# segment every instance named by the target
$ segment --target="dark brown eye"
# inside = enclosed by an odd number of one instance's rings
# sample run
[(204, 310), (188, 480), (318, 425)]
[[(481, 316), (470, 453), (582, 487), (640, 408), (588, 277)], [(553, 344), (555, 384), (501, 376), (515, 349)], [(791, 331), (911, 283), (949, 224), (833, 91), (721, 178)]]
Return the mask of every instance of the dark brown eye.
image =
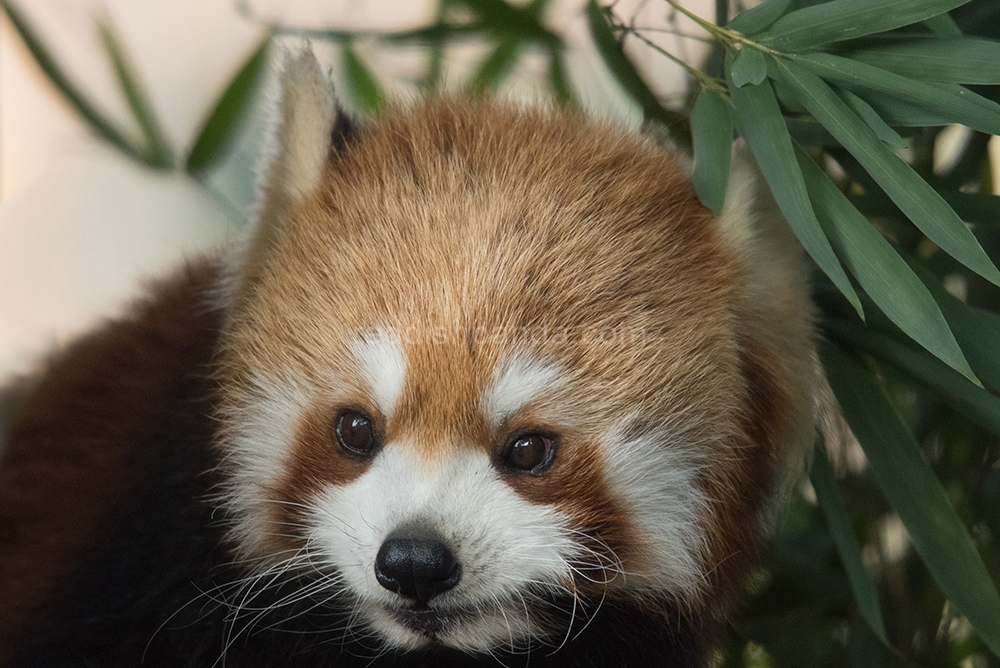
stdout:
[(365, 457), (371, 456), (377, 447), (377, 440), (373, 423), (369, 417), (357, 411), (343, 411), (338, 416), (335, 429), (337, 440), (341, 447), (353, 454)]
[(508, 445), (504, 454), (504, 463), (511, 468), (532, 473), (538, 475), (551, 463), (554, 453), (554, 438), (536, 433), (527, 433), (514, 438)]

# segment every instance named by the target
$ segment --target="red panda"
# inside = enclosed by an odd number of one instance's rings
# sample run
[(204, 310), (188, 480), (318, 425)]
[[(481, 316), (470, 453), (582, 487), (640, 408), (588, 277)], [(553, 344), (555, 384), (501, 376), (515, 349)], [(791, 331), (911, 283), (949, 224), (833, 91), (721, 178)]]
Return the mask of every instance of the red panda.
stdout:
[(760, 549), (771, 491), (811, 444), (815, 355), (806, 270), (798, 248), (745, 160), (736, 159), (725, 211), (717, 218), (699, 202), (681, 158), (649, 138), (565, 112), (524, 109), (492, 101), (445, 98), (394, 108), (361, 125), (347, 119), (309, 50), (285, 59), (273, 141), (261, 170), (256, 227), (246, 241), (189, 265), (157, 287), (126, 316), (85, 337), (59, 356), (30, 388), (9, 425), (0, 468), (0, 664), (12, 666), (701, 666)]

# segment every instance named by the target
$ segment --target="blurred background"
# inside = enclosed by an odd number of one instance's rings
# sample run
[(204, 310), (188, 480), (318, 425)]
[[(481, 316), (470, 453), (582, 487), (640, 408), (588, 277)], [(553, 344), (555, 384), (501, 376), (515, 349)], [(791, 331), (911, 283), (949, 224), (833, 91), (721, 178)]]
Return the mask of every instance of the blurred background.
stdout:
[[(195, 178), (182, 170), (145, 167), (94, 135), (41, 69), (6, 16), (0, 19), (0, 379), (29, 370), (38, 358), (117, 310), (141, 289), (142, 280), (161, 274), (181, 259), (236, 235), (245, 220), (252, 193), (253, 168), (264, 121), (269, 82), (265, 79), (256, 94), (264, 98), (240, 124), (239, 136), (211, 169)], [(390, 97), (419, 96), (433, 67), (437, 85), (452, 89), (490, 87), (505, 95), (527, 100), (550, 100), (546, 82), (549, 70), (545, 50), (526, 42), (512, 50), (514, 58), (496, 57), (497, 39), (477, 34), (450, 42), (434, 65), (426, 40), (399, 41), (366, 39), (367, 34), (412, 32), (435, 23), (441, 4), (435, 0), (249, 0), (173, 0), (167, 3), (150, 0), (35, 0), (11, 4), (68, 77), (101, 114), (133, 138), (142, 138), (98, 26), (112, 31), (136, 81), (140, 84), (176, 166), (189, 151), (220, 96), (274, 24), (285, 30), (276, 40), (277, 49), (296, 46), (309, 38), (337, 81), (343, 104), (362, 113), (364, 104), (352, 91), (340, 43), (326, 39), (323, 30), (359, 33), (352, 49)], [(563, 38), (565, 67), (575, 102), (592, 113), (637, 126), (643, 113), (615, 82), (589, 38), (585, 1), (554, 0), (546, 5), (540, 23)], [(617, 13), (643, 24), (696, 32), (690, 20), (676, 15), (666, 3), (620, 2)], [(684, 71), (647, 48), (632, 53), (638, 64), (656, 68), (655, 87), (664, 98), (685, 94)], [(672, 50), (698, 62), (706, 48), (703, 41), (659, 33)], [(713, 0), (687, 0), (685, 7), (710, 18)], [(270, 50), (270, 69), (277, 60)]]

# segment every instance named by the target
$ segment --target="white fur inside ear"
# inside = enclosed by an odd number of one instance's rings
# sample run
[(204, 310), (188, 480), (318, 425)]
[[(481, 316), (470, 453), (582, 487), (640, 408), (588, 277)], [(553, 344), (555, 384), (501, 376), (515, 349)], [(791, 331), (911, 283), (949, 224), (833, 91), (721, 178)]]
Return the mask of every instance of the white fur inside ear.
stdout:
[(302, 200), (316, 189), (329, 154), (332, 128), (336, 119), (337, 107), (332, 84), (310, 49), (305, 48), (296, 53), (286, 51), (279, 80), (279, 97), (276, 111), (277, 115), (269, 155), (265, 157), (262, 173), (261, 187), (265, 210), (284, 203), (294, 203)]

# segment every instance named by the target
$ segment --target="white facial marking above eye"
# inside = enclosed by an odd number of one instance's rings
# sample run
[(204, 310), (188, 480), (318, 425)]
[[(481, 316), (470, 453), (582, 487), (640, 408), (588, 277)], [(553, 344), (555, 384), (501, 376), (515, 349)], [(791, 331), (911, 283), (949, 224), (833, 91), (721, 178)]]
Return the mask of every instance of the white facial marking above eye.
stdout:
[(523, 353), (517, 353), (497, 368), (491, 383), (483, 392), (481, 406), (491, 425), (496, 428), (509, 416), (530, 402), (555, 390), (563, 384), (564, 379), (562, 371), (557, 367)]
[(352, 350), (359, 363), (361, 372), (370, 385), (380, 409), (385, 416), (391, 415), (397, 402), (404, 383), (406, 371), (406, 359), (400, 343), (395, 336), (382, 330), (378, 330), (355, 341), (352, 346)]

